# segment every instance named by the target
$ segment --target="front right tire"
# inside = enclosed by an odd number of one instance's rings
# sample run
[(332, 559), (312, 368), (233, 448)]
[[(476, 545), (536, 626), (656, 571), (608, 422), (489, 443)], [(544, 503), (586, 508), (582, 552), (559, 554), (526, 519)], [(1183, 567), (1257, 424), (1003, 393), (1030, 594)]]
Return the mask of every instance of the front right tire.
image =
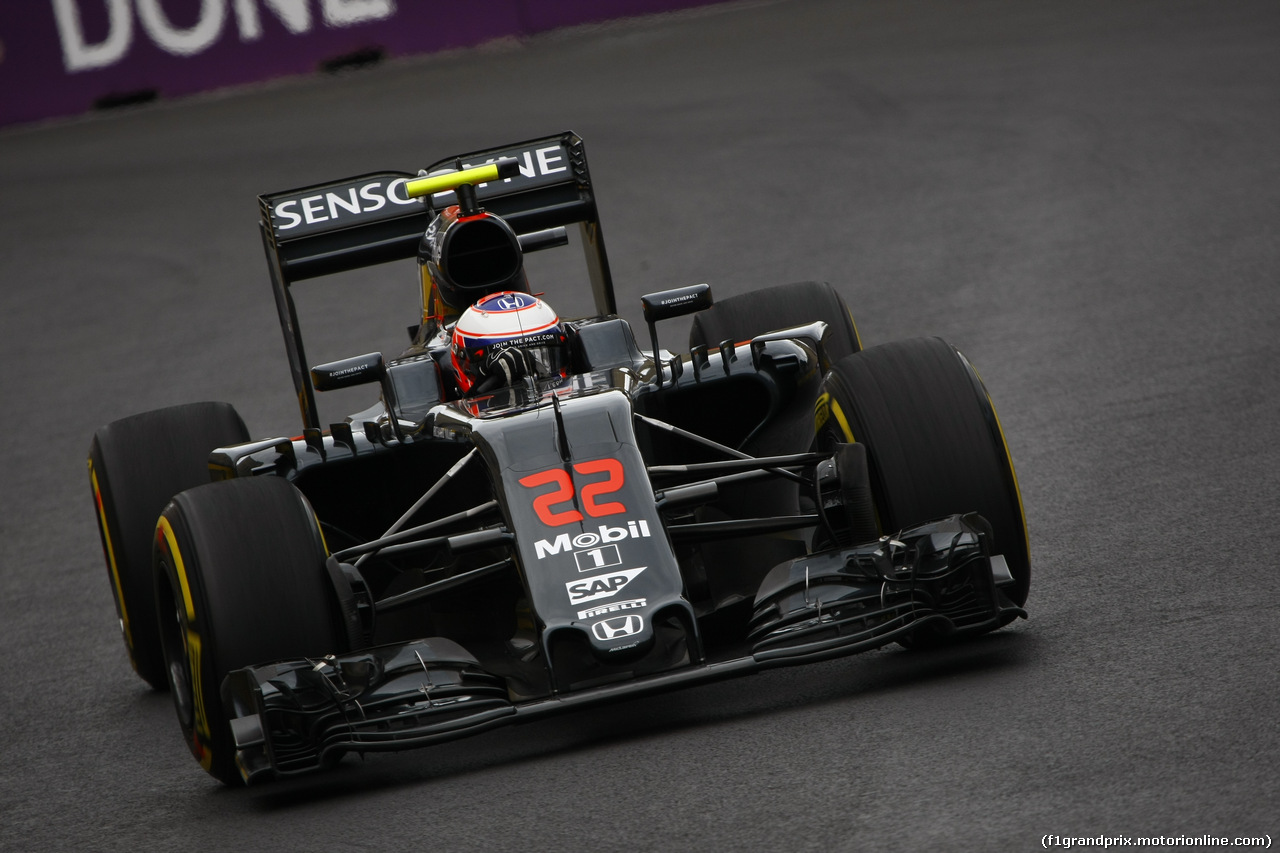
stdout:
[(1009, 600), (1021, 607), (1028, 596), (1031, 566), (1026, 522), (1013, 463), (991, 399), (978, 373), (959, 351), (940, 338), (919, 338), (884, 344), (850, 356), (838, 362), (826, 376), (816, 410), (817, 445), (821, 450), (856, 441), (867, 448), (871, 484), (881, 531), (887, 534), (952, 514), (978, 512), (993, 528), (994, 552), (1004, 556), (1015, 582), (1003, 588)]

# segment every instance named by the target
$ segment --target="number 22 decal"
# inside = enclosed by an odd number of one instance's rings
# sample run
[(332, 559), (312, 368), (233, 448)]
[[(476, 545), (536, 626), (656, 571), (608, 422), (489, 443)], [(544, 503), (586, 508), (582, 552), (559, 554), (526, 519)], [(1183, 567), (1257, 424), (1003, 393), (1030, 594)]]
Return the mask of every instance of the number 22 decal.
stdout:
[[(528, 488), (536, 488), (550, 484), (556, 487), (552, 490), (541, 494), (533, 499), (533, 507), (539, 519), (548, 526), (558, 526), (583, 520), (583, 514), (577, 509), (571, 508), (555, 511), (555, 507), (570, 503), (574, 496), (574, 484), (565, 468), (552, 468), (522, 478), (517, 482)], [(602, 517), (626, 512), (626, 507), (619, 501), (600, 502), (598, 498), (619, 491), (625, 483), (625, 471), (618, 459), (606, 458), (585, 462), (575, 463), (572, 469), (579, 475), (606, 473), (606, 479), (592, 481), (582, 486), (580, 492), (582, 510), (590, 517)]]

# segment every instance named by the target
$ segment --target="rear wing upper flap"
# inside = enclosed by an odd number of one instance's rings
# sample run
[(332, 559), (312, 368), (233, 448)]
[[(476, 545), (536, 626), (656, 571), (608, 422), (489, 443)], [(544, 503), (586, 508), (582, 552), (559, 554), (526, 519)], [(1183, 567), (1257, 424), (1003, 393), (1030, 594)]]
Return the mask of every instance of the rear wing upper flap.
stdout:
[[(457, 200), (452, 190), (424, 198), (408, 198), (403, 185), (418, 174), (390, 170), (259, 196), (260, 226), (304, 427), (319, 427), (315, 399), (290, 288), (294, 282), (416, 256), (419, 242), (435, 214)], [(616, 314), (616, 301), (582, 138), (568, 131), (559, 134), (450, 157), (430, 165), (428, 174), (476, 166), (507, 158), (518, 160), (519, 175), (476, 186), (477, 199), (489, 211), (503, 217), (518, 234), (578, 223), (596, 308), (600, 314)]]
[[(413, 256), (434, 214), (457, 201), (452, 191), (421, 199), (408, 198), (403, 185), (418, 175), (405, 172), (380, 172), (259, 196), (261, 223), (268, 248), (287, 283)], [(459, 155), (436, 162), (425, 170), (430, 174), (489, 163), (501, 159), (516, 159), (520, 167), (518, 176), (477, 186), (477, 198), (486, 209), (505, 218), (517, 234), (578, 223), (598, 232), (598, 217), (582, 140), (575, 133), (567, 133)]]

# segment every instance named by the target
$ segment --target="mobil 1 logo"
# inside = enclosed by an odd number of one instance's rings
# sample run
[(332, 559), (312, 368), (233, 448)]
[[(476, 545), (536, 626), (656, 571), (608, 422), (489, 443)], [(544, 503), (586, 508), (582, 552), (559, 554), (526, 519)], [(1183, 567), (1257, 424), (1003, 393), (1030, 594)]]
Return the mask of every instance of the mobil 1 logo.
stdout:
[(540, 539), (534, 543), (536, 557), (540, 560), (562, 553), (574, 553), (580, 571), (591, 571), (616, 564), (608, 561), (618, 557), (618, 549), (615, 543), (630, 539), (651, 538), (651, 531), (647, 520), (626, 520), (613, 525), (600, 524), (594, 531), (585, 531), (575, 536), (562, 532), (552, 540)]

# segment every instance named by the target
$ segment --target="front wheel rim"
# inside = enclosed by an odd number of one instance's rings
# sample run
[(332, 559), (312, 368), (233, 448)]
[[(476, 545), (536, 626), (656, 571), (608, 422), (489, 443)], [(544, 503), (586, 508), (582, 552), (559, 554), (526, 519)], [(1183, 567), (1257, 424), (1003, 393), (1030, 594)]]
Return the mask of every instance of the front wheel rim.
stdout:
[(162, 643), (169, 684), (179, 717), (184, 726), (191, 727), (194, 722), (194, 706), (188, 662), (183, 615), (169, 588), (171, 607), (169, 611), (173, 616), (162, 625)]

